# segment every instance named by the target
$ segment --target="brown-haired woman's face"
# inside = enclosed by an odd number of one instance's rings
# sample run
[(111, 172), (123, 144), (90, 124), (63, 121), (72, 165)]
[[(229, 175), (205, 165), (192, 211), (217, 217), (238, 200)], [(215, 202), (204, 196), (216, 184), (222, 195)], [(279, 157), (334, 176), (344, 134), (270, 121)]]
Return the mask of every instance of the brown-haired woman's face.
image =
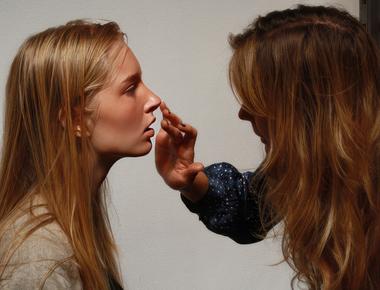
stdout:
[(156, 120), (153, 113), (159, 106), (161, 101), (142, 81), (142, 72), (138, 61), (132, 51), (124, 42), (123, 45), (115, 60), (116, 74), (112, 79), (110, 85), (100, 91), (94, 98), (97, 108), (91, 131), (91, 141), (96, 152), (100, 155), (109, 155), (113, 157), (136, 156), (141, 156), (147, 154), (152, 148), (151, 139), (154, 135), (154, 130), (148, 127)]
[(256, 135), (258, 135), (265, 146), (266, 151), (268, 151), (269, 142), (267, 141), (269, 140), (268, 135), (267, 122), (265, 118), (260, 116), (254, 115), (251, 114), (242, 107), (241, 107), (239, 111), (238, 115), (241, 120), (245, 120), (250, 122)]

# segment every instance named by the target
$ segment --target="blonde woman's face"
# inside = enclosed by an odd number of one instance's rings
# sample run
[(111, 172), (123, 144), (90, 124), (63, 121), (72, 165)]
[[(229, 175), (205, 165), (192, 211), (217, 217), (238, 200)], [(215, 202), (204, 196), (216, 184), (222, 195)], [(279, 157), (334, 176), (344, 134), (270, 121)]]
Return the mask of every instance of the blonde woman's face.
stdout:
[(123, 43), (122, 48), (118, 53), (115, 61), (116, 71), (116, 75), (112, 79), (110, 85), (103, 89), (94, 97), (94, 101), (96, 108), (90, 131), (91, 141), (96, 153), (101, 156), (119, 157), (134, 156), (141, 156), (146, 154), (152, 149), (151, 139), (155, 133), (150, 127), (155, 120), (153, 113), (159, 106), (161, 101), (142, 81), (142, 72), (138, 61), (132, 51), (127, 45)]

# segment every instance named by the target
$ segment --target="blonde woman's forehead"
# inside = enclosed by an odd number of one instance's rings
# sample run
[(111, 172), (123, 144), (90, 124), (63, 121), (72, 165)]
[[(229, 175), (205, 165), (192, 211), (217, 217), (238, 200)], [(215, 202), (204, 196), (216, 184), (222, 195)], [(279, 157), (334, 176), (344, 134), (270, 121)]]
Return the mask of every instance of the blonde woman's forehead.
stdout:
[(124, 79), (137, 74), (141, 74), (141, 68), (139, 63), (136, 57), (133, 52), (129, 47), (125, 45), (118, 56), (116, 60), (115, 64), (117, 67), (117, 72), (118, 76), (117, 79)]
[(110, 65), (111, 65), (109, 82), (102, 88), (108, 88), (118, 90), (120, 90), (121, 87), (126, 85), (137, 79), (141, 79), (141, 68), (139, 63), (136, 57), (130, 47), (123, 42), (116, 42), (110, 51), (109, 57), (111, 60)]

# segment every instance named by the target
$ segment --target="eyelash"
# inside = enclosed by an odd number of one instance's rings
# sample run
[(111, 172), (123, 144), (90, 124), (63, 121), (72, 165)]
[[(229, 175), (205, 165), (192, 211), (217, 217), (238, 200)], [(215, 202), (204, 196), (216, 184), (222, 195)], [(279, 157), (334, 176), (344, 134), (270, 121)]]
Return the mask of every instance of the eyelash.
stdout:
[(137, 84), (133, 84), (126, 89), (124, 93), (127, 94), (133, 93), (136, 89), (138, 85)]

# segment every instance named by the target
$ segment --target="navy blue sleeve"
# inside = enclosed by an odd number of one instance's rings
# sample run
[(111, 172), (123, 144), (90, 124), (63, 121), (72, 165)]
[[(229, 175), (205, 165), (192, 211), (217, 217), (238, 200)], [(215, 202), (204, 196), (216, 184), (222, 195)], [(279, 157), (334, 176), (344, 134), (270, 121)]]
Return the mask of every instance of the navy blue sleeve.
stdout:
[(240, 173), (236, 168), (227, 163), (216, 163), (205, 168), (205, 172), (209, 180), (209, 187), (207, 192), (201, 200), (195, 203), (190, 201), (181, 194), (181, 199), (190, 211), (199, 215), (199, 219), (203, 222), (208, 229), (218, 234), (224, 235), (229, 237), (238, 243), (243, 244), (254, 243), (263, 239), (266, 234), (263, 229), (260, 221), (259, 202), (259, 194), (263, 194), (264, 184), (263, 179), (256, 174), (251, 172)]

